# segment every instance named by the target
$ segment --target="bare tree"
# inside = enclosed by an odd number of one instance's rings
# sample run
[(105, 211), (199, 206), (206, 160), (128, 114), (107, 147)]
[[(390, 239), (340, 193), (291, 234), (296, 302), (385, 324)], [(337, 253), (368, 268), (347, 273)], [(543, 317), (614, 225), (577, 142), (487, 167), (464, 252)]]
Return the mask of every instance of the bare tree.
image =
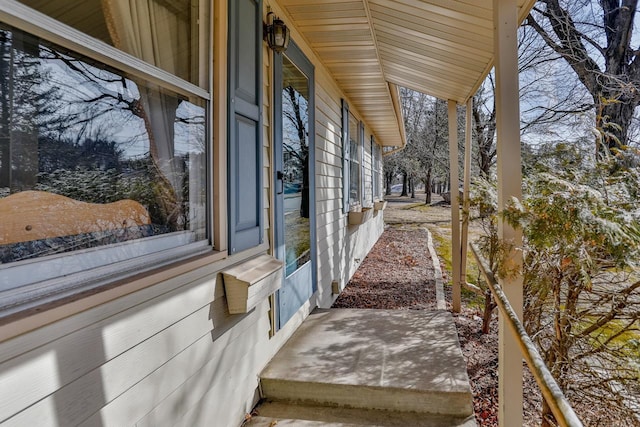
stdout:
[(595, 115), (595, 127), (601, 134), (596, 140), (596, 151), (599, 157), (608, 153), (615, 153), (617, 148), (628, 144), (630, 127), (636, 106), (640, 103), (640, 65), (638, 58), (638, 47), (634, 48), (632, 37), (634, 20), (638, 0), (602, 0), (596, 1), (539, 0), (536, 6), (528, 17), (526, 24), (534, 29), (553, 52), (564, 58), (591, 96), (593, 103), (584, 106), (584, 110), (592, 110)]

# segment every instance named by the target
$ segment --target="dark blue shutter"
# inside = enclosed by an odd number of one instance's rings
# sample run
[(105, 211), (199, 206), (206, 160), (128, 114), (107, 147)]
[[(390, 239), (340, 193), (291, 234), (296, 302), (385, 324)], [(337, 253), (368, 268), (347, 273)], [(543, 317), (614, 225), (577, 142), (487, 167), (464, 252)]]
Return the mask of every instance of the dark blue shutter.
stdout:
[(261, 118), (262, 98), (262, 27), (261, 0), (229, 0), (229, 33), (228, 72), (229, 94), (228, 160), (229, 220), (229, 253), (235, 253), (258, 245), (263, 242), (262, 157), (262, 122)]
[(375, 180), (376, 158), (374, 150), (374, 137), (372, 134), (370, 137), (370, 155), (371, 177), (371, 201), (375, 203), (376, 193), (375, 195), (376, 189)]
[(350, 185), (349, 181), (350, 175), (350, 158), (349, 153), (350, 149), (349, 132), (349, 107), (347, 102), (342, 98), (342, 136), (343, 158), (343, 212), (348, 214), (350, 206)]
[(364, 123), (360, 120), (359, 127), (358, 144), (360, 148), (359, 168), (360, 182), (360, 205), (364, 207), (365, 203), (366, 191), (366, 185), (365, 162), (365, 149), (364, 145), (365, 141), (365, 132)]

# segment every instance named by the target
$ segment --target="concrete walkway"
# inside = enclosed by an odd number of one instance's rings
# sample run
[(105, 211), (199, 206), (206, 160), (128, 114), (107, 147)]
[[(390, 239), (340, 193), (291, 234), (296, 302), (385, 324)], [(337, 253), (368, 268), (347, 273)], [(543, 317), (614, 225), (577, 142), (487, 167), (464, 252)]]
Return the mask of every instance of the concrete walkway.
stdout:
[[(261, 392), (270, 402), (284, 402), (301, 407), (314, 407), (315, 417), (306, 417), (308, 421), (344, 422), (365, 421), (364, 410), (386, 411), (387, 417), (374, 416), (375, 422), (368, 425), (474, 426), (471, 390), (455, 327), (450, 313), (443, 311), (329, 309), (314, 311), (266, 368), (261, 376)], [(324, 407), (354, 408), (361, 413), (337, 419), (335, 410), (317, 410)], [(332, 419), (318, 419), (321, 413), (334, 414)], [(410, 422), (402, 416), (413, 417)], [(266, 405), (267, 413), (274, 415)]]

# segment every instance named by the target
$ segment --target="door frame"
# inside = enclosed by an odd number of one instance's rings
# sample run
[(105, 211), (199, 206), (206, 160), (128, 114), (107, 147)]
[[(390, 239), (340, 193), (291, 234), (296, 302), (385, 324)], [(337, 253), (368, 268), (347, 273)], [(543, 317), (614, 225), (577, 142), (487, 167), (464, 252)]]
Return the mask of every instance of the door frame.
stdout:
[[(292, 39), (285, 53), (293, 64), (297, 66), (308, 79), (309, 85), (308, 133), (309, 155), (309, 203), (311, 267), (311, 292), (310, 299), (317, 291), (317, 256), (316, 225), (315, 148), (315, 91), (314, 66), (294, 41)], [(274, 70), (273, 89), (273, 157), (272, 186), (274, 193), (274, 252), (277, 259), (284, 259), (284, 192), (276, 173), (282, 169), (283, 156), (282, 141), (283, 122), (282, 117), (282, 91), (283, 53), (273, 53)], [(280, 305), (280, 291), (276, 293), (277, 319), (278, 330), (282, 328), (289, 319), (282, 319)], [(286, 284), (286, 270), (283, 275), (283, 287)]]

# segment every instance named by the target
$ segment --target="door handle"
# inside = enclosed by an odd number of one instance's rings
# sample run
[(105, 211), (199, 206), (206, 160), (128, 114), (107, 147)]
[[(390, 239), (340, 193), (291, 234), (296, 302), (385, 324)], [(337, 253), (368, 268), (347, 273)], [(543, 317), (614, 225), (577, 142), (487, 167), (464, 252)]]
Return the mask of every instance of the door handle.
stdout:
[(280, 191), (277, 192), (277, 194), (283, 194), (284, 190), (284, 175), (282, 171), (277, 171), (276, 174), (276, 179), (280, 181)]

